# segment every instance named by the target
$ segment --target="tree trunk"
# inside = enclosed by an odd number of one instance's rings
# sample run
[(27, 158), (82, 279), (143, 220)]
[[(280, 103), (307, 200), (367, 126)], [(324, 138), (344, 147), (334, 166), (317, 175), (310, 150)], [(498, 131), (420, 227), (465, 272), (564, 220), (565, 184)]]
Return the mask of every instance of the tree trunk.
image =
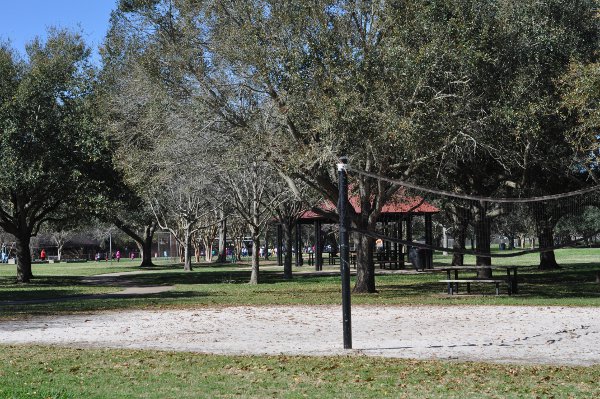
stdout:
[(507, 239), (509, 240), (507, 249), (512, 250), (516, 249), (515, 248), (514, 242), (515, 240), (515, 235), (513, 234), (509, 234), (511, 235), (507, 235)]
[(470, 209), (460, 206), (450, 206), (451, 216), (452, 214), (453, 228), (456, 234), (453, 234), (454, 241), (453, 242), (453, 247), (457, 252), (453, 252), (452, 257), (452, 266), (460, 266), (464, 265), (464, 254), (458, 252), (466, 250), (466, 241), (470, 222), (472, 217), (471, 214)]
[(116, 226), (135, 241), (141, 254), (142, 262), (139, 267), (147, 267), (154, 266), (152, 260), (152, 255), (151, 253), (153, 237), (156, 229), (156, 222), (151, 222), (144, 226), (143, 236), (138, 235), (132, 228), (119, 219), (114, 220)]
[[(485, 206), (479, 206), (475, 225), (476, 247), (476, 251), (480, 253), (490, 253), (491, 230), (489, 221), (487, 215), (487, 211)], [(476, 256), (476, 266), (491, 266), (491, 257), (487, 256)], [(477, 275), (478, 278), (492, 278), (492, 268), (483, 268), (478, 270)]]
[(142, 262), (139, 267), (146, 267), (153, 266), (151, 250), (152, 246), (152, 239), (151, 237), (148, 239), (144, 239), (141, 246), (138, 243), (138, 247), (139, 247), (141, 252)]
[[(542, 251), (546, 248), (554, 247), (554, 227), (557, 221), (553, 220), (551, 209), (550, 211), (543, 203), (538, 205), (534, 209), (534, 214), (538, 241), (540, 250), (540, 263), (538, 267), (539, 270), (547, 270), (558, 269), (559, 267), (556, 261), (554, 251)], [(534, 237), (532, 241), (536, 240)]]
[[(540, 263), (538, 269), (541, 270), (547, 270), (558, 269), (559, 266), (555, 258), (555, 254), (553, 250), (547, 251), (540, 252)], [(546, 226), (540, 230), (540, 233), (538, 234), (538, 238), (540, 245), (540, 249), (552, 247), (554, 243), (553, 231), (553, 227)]]
[[(226, 246), (226, 241), (227, 229), (226, 220), (224, 219), (221, 222), (219, 232), (219, 239), (218, 258), (217, 262), (221, 263), (225, 263), (227, 261)], [(221, 213), (221, 217), (224, 218), (224, 214), (225, 213)]]
[(31, 237), (27, 234), (23, 234), (23, 235), (15, 237), (16, 250), (17, 262), (17, 282), (22, 283), (28, 283), (33, 277), (31, 263), (30, 241)]
[(269, 254), (268, 237), (269, 239), (268, 232), (268, 228), (269, 227), (265, 228), (264, 239), (265, 246), (264, 244), (264, 246), (265, 250), (263, 256), (264, 254), (264, 259), (268, 261), (269, 259)]
[(151, 251), (152, 247), (153, 236), (157, 226), (153, 223), (153, 224), (144, 226), (144, 233), (143, 240), (141, 243), (141, 250), (142, 262), (139, 267), (147, 267), (154, 266), (152, 260), (152, 255)]
[(292, 257), (293, 235), (293, 228), (294, 226), (289, 220), (284, 223), (283, 228), (283, 235), (286, 251), (285, 249), (284, 266), (284, 279), (292, 279)]
[(260, 237), (254, 232), (252, 232), (252, 267), (251, 276), (249, 284), (259, 284), (259, 261), (260, 257), (259, 253), (260, 249)]
[[(444, 248), (448, 248), (449, 243), (449, 239), (448, 230), (446, 227), (442, 226), (442, 242), (441, 246)], [(447, 256), (448, 254), (447, 250), (443, 251), (443, 256)]]
[[(466, 241), (468, 229), (468, 221), (464, 221), (466, 222), (461, 222), (456, 226), (457, 230), (456, 236), (454, 237), (453, 248), (458, 251), (462, 251), (466, 249)], [(452, 256), (452, 266), (460, 266), (464, 265), (464, 253), (454, 252)]]
[(209, 262), (213, 262), (212, 261), (213, 241), (205, 238), (203, 238), (204, 245), (205, 251), (205, 261)]
[(191, 254), (191, 236), (189, 232), (189, 228), (186, 228), (184, 235), (184, 270), (187, 271), (192, 271)]
[(234, 250), (235, 248), (235, 254), (237, 262), (242, 260), (242, 250), (243, 242), (241, 237), (240, 239), (236, 240)]
[(62, 257), (62, 251), (64, 244), (61, 244), (57, 246), (57, 259), (60, 263), (60, 261)]
[(200, 245), (199, 245), (196, 243), (194, 243), (194, 255), (196, 263), (200, 263), (200, 260), (201, 256), (200, 254), (201, 250)]
[[(463, 251), (466, 247), (466, 234), (462, 233), (463, 234), (459, 233), (455, 238), (453, 244), (453, 248), (458, 251)], [(460, 266), (464, 265), (464, 254), (459, 252), (453, 252), (451, 265), (456, 266)]]
[(358, 233), (355, 237), (355, 245), (357, 249), (357, 266), (356, 264), (357, 272), (356, 283), (353, 292), (360, 293), (373, 293), (377, 292), (375, 286), (375, 277), (373, 257), (375, 243), (374, 239)]

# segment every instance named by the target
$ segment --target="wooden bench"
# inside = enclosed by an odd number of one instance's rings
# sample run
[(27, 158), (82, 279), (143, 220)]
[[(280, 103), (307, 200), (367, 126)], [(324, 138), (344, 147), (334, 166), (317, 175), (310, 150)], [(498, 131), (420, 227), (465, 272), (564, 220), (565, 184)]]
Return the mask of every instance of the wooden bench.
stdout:
[(453, 296), (454, 292), (458, 294), (458, 283), (466, 283), (467, 289), (467, 293), (470, 294), (470, 283), (488, 283), (495, 284), (496, 295), (499, 295), (499, 287), (501, 283), (506, 283), (508, 287), (508, 294), (511, 295), (512, 293), (511, 284), (508, 280), (504, 279), (447, 279), (438, 281), (441, 282), (446, 283), (448, 288), (448, 294)]
[(376, 253), (376, 258), (375, 263), (378, 264), (381, 269), (401, 269), (404, 265), (402, 256), (402, 252), (391, 250), (393, 251), (379, 252)]

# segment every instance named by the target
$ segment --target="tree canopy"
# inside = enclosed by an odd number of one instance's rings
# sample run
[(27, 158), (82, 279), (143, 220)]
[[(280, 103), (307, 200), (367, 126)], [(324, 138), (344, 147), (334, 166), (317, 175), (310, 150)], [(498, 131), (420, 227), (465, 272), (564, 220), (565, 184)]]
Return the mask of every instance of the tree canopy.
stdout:
[[(292, 183), (297, 178), (331, 202), (337, 202), (335, 164), (339, 156), (348, 155), (353, 166), (389, 177), (399, 177), (454, 191), (483, 195), (507, 195), (511, 188), (527, 195), (552, 192), (573, 176), (576, 155), (567, 136), (574, 122), (562, 113), (560, 81), (572, 62), (591, 63), (597, 58), (598, 34), (597, 1), (469, 1), (437, 0), (417, 3), (408, 1), (354, 2), (321, 0), (308, 3), (260, 0), (247, 2), (195, 1), (122, 1), (114, 20), (115, 36), (134, 44), (131, 53), (155, 60), (152, 68), (174, 98), (183, 93), (216, 115), (235, 132), (248, 132), (248, 112), (257, 113), (270, 120), (255, 145), (264, 149), (264, 157)], [(361, 210), (350, 214), (355, 227), (373, 229), (383, 207), (399, 186), (360, 177), (352, 185), (360, 200)], [(371, 239), (357, 236), (358, 258), (356, 291), (375, 291)], [(477, 241), (490, 241), (488, 233)], [(479, 221), (487, 223), (482, 212)]]
[(29, 242), (45, 222), (52, 221), (56, 224), (76, 217), (93, 208), (100, 198), (112, 190), (114, 177), (108, 145), (99, 132), (90, 98), (93, 92), (93, 71), (87, 62), (89, 51), (80, 36), (67, 31), (51, 30), (46, 42), (36, 39), (27, 45), (27, 59), (21, 59), (6, 45), (0, 46), (0, 157), (2, 164), (0, 171), (0, 227), (16, 237), (18, 264), (17, 280), (25, 282), (32, 278)]

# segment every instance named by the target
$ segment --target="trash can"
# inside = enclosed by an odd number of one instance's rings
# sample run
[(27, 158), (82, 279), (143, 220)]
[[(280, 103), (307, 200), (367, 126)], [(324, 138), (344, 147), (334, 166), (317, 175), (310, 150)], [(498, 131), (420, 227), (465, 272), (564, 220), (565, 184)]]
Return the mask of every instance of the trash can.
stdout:
[(409, 251), (409, 259), (415, 270), (424, 270), (426, 265), (427, 259), (426, 261), (427, 255), (427, 250), (422, 248), (411, 247)]

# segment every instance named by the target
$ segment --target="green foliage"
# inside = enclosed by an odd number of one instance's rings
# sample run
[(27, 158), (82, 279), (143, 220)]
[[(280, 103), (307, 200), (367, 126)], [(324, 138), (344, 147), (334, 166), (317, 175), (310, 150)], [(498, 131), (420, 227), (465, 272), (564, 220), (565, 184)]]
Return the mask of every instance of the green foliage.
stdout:
[(569, 132), (569, 140), (578, 155), (580, 162), (580, 167), (593, 174), (597, 183), (598, 178), (600, 155), (600, 106), (600, 63), (583, 63), (579, 61), (574, 61), (570, 68), (560, 80), (563, 104), (568, 113), (568, 117), (577, 122)]
[(137, 10), (151, 9), (161, 2), (159, 0), (120, 0), (118, 4), (119, 9), (125, 12), (131, 12)]
[(600, 231), (600, 209), (596, 207), (584, 207), (575, 214), (566, 216), (558, 222), (556, 229), (558, 234), (576, 234), (577, 236), (590, 237), (599, 231)]
[(468, 186), (461, 189), (484, 193), (500, 189), (504, 180), (533, 182), (539, 172), (568, 173), (569, 154), (564, 139), (567, 122), (560, 117), (555, 80), (565, 72), (571, 59), (589, 60), (596, 56), (598, 38), (597, 1), (586, 0), (568, 3), (560, 1), (541, 2), (461, 1), (438, 0), (424, 3), (318, 2), (305, 5), (294, 2), (218, 3), (205, 16), (216, 66), (226, 69), (260, 93), (279, 110), (282, 126), (272, 138), (274, 154), (290, 173), (297, 173), (325, 188), (322, 180), (336, 155), (349, 154), (352, 164), (388, 175), (401, 175), (421, 180), (436, 175), (439, 184)]
[(108, 144), (97, 131), (97, 117), (92, 99), (94, 72), (86, 61), (90, 53), (79, 35), (64, 31), (51, 29), (46, 43), (36, 39), (27, 45), (27, 58), (20, 61), (6, 45), (0, 48), (0, 137), (0, 156), (3, 166), (0, 170), (0, 227), (17, 237), (17, 248), (20, 268), (18, 279), (25, 282), (30, 278), (29, 251), (29, 238), (37, 233), (43, 223), (50, 221), (58, 224), (75, 220), (94, 209), (102, 199), (99, 193), (109, 196), (119, 178), (113, 171)]
[[(79, 36), (63, 31), (51, 31), (47, 44), (34, 39), (27, 47), (28, 60), (17, 62), (7, 49), (2, 50), (2, 57), (14, 71), (19, 70), (18, 74), (11, 74), (11, 68), (3, 69), (1, 78), (5, 87), (10, 87), (0, 106), (0, 157), (4, 163), (0, 173), (0, 205), (3, 211), (16, 214), (21, 207), (30, 208), (29, 228), (35, 230), (39, 224), (50, 217), (56, 218), (58, 208), (75, 205), (82, 195), (88, 195), (95, 191), (94, 186), (105, 180), (110, 158), (105, 143), (96, 131), (88, 100), (91, 89), (91, 72), (86, 64), (89, 51)], [(16, 230), (13, 221), (5, 216), (0, 219), (0, 224), (8, 231), (14, 234)]]

